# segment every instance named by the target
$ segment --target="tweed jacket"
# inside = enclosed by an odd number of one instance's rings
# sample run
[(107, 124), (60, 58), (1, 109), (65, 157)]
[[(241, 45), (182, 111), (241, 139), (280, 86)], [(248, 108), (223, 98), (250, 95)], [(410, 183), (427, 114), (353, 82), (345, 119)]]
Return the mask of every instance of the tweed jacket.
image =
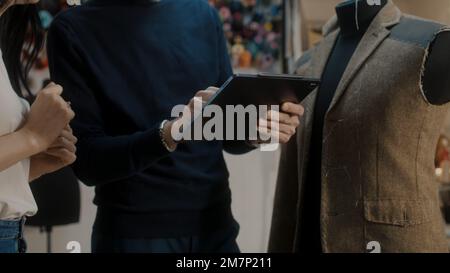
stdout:
[[(324, 120), (321, 184), (321, 241), (324, 252), (366, 252), (374, 246), (382, 252), (449, 252), (438, 199), (438, 184), (435, 177), (434, 155), (443, 120), (449, 109), (449, 105), (434, 106), (428, 102), (422, 88), (422, 75), (429, 48), (437, 33), (449, 30), (444, 26), (434, 22), (403, 14), (390, 0), (372, 22), (357, 48), (340, 82)], [(293, 252), (296, 248), (301, 213), (302, 185), (314, 181), (305, 181), (313, 118), (316, 90), (304, 100), (305, 114), (295, 139), (283, 147), (276, 193), (269, 247), (269, 252)], [(324, 38), (316, 47), (304, 54), (298, 64), (297, 74), (320, 79), (339, 32), (336, 16), (324, 28)]]

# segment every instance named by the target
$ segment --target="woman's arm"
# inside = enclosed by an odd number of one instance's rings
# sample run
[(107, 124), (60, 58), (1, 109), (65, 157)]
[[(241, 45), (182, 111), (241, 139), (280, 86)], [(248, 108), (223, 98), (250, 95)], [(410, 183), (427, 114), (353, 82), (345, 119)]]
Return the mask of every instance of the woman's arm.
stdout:
[(35, 155), (31, 156), (30, 163), (29, 182), (31, 182), (46, 174), (52, 173), (65, 167), (75, 162), (76, 158), (76, 147), (75, 145), (77, 141), (76, 137), (73, 136), (72, 129), (68, 125), (54, 143), (45, 151)]
[(0, 171), (3, 171), (23, 160), (29, 158), (33, 155), (39, 152), (39, 146), (31, 133), (30, 133), (25, 129), (23, 129), (1, 137), (0, 138)]
[(65, 101), (61, 97), (62, 87), (52, 83), (39, 93), (29, 112), (24, 126), (20, 129), (12, 133), (0, 137), (0, 171), (3, 171), (17, 163), (34, 155), (47, 150), (60, 134), (74, 116), (73, 112)]

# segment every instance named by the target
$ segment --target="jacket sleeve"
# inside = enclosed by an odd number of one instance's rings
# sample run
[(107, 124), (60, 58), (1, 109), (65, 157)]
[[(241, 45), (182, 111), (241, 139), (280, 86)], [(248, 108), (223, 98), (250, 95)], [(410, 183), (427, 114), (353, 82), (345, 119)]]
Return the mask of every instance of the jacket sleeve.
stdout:
[(79, 179), (89, 186), (95, 186), (115, 181), (129, 177), (143, 171), (156, 161), (169, 153), (161, 142), (159, 134), (159, 124), (148, 130), (128, 135), (112, 136), (106, 133), (101, 109), (98, 104), (99, 98), (95, 91), (95, 79), (90, 75), (88, 66), (86, 65), (89, 55), (84, 53), (69, 23), (57, 18), (49, 30), (47, 47), (49, 60), (51, 77), (54, 82), (63, 86), (64, 90), (63, 95), (66, 100), (70, 101), (76, 116), (71, 124), (75, 135), (78, 139), (77, 148), (77, 160), (74, 164), (73, 168)]
[[(282, 146), (274, 201), (274, 205), (268, 250), (271, 253), (286, 253), (293, 252), (295, 248), (294, 242), (297, 230), (296, 223), (298, 217), (297, 212), (299, 197), (299, 159), (298, 161), (299, 150), (305, 147), (299, 147), (299, 138), (297, 134), (286, 144)], [(310, 66), (311, 55), (311, 51), (307, 51), (302, 56), (295, 64), (295, 73), (303, 76)]]
[(272, 220), (269, 243), (268, 249), (269, 253), (286, 253), (294, 251), (294, 240), (296, 231), (296, 226), (298, 198), (298, 176), (298, 150), (296, 137), (293, 137), (290, 142), (282, 146), (279, 166), (279, 170), (276, 187)]

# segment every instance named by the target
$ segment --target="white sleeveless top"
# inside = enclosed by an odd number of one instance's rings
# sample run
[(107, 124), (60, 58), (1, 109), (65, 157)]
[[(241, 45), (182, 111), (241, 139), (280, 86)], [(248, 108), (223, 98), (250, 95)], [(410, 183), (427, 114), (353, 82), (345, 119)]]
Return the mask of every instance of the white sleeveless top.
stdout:
[[(30, 160), (26, 159), (5, 170), (0, 172), (0, 220), (14, 220), (26, 216), (33, 216), (37, 211), (37, 207), (29, 185), (29, 174)], [(22, 124), (24, 119), (24, 115), (29, 111), (29, 106), (26, 101), (18, 97), (12, 88), (3, 60), (2, 55), (0, 50), (0, 136), (4, 136), (17, 130)]]

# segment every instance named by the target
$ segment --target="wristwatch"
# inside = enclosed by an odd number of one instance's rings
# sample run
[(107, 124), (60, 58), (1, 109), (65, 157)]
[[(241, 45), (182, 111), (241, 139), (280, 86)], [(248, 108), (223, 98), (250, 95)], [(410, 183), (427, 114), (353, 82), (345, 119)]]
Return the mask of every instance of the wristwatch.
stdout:
[(165, 135), (164, 128), (168, 121), (169, 120), (164, 120), (160, 125), (159, 132), (161, 141), (164, 147), (170, 152), (173, 152), (177, 149), (175, 148), (171, 148), (168, 144), (165, 139)]

